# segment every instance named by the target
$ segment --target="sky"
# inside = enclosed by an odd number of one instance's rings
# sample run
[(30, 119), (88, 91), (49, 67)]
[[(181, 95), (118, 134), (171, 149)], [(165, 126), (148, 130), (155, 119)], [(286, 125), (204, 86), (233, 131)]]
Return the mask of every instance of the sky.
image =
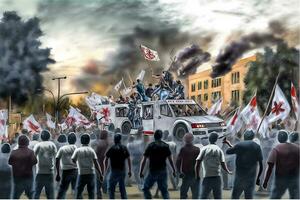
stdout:
[[(55, 64), (49, 66), (49, 71), (44, 74), (44, 84), (55, 91), (56, 84), (51, 79), (55, 76), (67, 76), (62, 85), (62, 92), (89, 91), (97, 91), (106, 94), (111, 93), (112, 85), (116, 84), (121, 77), (125, 78), (125, 83), (129, 85), (129, 79), (135, 77), (141, 69), (149, 70), (149, 66), (140, 56), (136, 55), (139, 44), (144, 44), (158, 51), (161, 61), (149, 64), (157, 74), (167, 67), (174, 55), (182, 49), (192, 44), (196, 44), (211, 54), (211, 60), (197, 68), (199, 71), (207, 69), (213, 64), (216, 57), (231, 41), (237, 40), (243, 36), (255, 32), (276, 34), (293, 46), (299, 46), (299, 0), (293, 0), (204, 0), (87, 0), (83, 1), (79, 0), (0, 0), (0, 16), (5, 11), (16, 11), (25, 20), (35, 16), (41, 19), (40, 25), (44, 35), (41, 39), (43, 46), (51, 48), (52, 57), (56, 60)], [(259, 49), (254, 49), (254, 51), (248, 52), (244, 56), (252, 54)]]

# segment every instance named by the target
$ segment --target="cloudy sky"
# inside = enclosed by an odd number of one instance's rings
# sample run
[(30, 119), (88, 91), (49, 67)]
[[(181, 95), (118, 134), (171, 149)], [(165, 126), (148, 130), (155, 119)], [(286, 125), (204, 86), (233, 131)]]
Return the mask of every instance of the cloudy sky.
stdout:
[(135, 77), (139, 70), (148, 66), (140, 56), (135, 55), (138, 44), (142, 43), (158, 51), (161, 58), (161, 62), (151, 64), (157, 72), (168, 65), (171, 56), (185, 47), (192, 44), (197, 44), (204, 50), (209, 52), (212, 57), (211, 61), (199, 67), (198, 71), (210, 67), (218, 53), (231, 41), (238, 39), (242, 36), (255, 32), (276, 34), (293, 46), (299, 46), (299, 0), (211, 0), (84, 0), (0, 0), (0, 15), (5, 11), (16, 11), (25, 20), (34, 16), (41, 19), (41, 27), (44, 33), (42, 40), (44, 46), (52, 48), (52, 57), (56, 60), (56, 64), (49, 66), (50, 71), (44, 74), (44, 81), (48, 88), (54, 88), (51, 78), (58, 75), (67, 75), (68, 79), (63, 86), (63, 92), (68, 92), (82, 90), (94, 90), (106, 93), (110, 91), (110, 85), (115, 83), (123, 75), (125, 79), (129, 79), (129, 75)]

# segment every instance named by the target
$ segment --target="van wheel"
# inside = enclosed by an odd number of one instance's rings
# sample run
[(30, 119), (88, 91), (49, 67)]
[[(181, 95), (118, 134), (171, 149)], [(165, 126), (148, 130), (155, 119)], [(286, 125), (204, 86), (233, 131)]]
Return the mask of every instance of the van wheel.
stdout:
[(176, 139), (180, 141), (182, 141), (184, 135), (188, 132), (187, 127), (183, 124), (177, 124), (174, 129), (173, 133)]
[(122, 134), (130, 134), (131, 128), (131, 124), (128, 122), (124, 122), (121, 127)]
[(110, 123), (108, 126), (108, 131), (113, 132), (115, 131), (115, 127), (113, 123)]

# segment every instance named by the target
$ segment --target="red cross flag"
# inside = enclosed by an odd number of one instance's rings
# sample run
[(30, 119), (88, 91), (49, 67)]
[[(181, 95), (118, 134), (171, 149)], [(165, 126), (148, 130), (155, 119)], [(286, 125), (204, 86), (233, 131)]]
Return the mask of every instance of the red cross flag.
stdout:
[(55, 129), (55, 123), (56, 122), (52, 121), (52, 116), (50, 114), (46, 113), (47, 125), (49, 128)]
[(290, 91), (291, 95), (292, 107), (295, 114), (296, 120), (300, 119), (299, 118), (299, 112), (300, 114), (299, 106), (299, 102), (298, 100), (295, 85), (294, 87), (293, 83), (291, 83), (291, 93)]
[(280, 120), (279, 119), (283, 120), (287, 118), (289, 114), (291, 109), (289, 104), (284, 94), (278, 85), (276, 85), (275, 91), (272, 103), (271, 111), (267, 118), (269, 124), (270, 123)]
[(207, 113), (210, 115), (216, 115), (220, 113), (221, 111), (223, 101), (221, 97), (218, 101), (216, 101), (208, 111)]
[(42, 131), (42, 129), (40, 125), (36, 120), (32, 114), (30, 116), (26, 118), (23, 122), (23, 128), (28, 130), (29, 132), (36, 133), (40, 133), (38, 132)]
[(157, 51), (151, 49), (143, 45), (140, 45), (140, 48), (142, 52), (145, 59), (151, 61), (158, 61), (160, 60), (158, 55)]
[(239, 107), (231, 118), (227, 123), (227, 131), (232, 134), (237, 134), (235, 133), (239, 132), (242, 127), (243, 123), (241, 119), (240, 113), (240, 109)]

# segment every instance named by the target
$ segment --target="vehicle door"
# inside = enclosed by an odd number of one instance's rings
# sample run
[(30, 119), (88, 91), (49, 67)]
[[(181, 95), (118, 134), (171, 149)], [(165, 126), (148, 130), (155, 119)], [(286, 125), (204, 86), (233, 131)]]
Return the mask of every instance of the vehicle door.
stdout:
[(154, 112), (154, 105), (152, 104), (142, 104), (142, 122), (145, 134), (153, 134), (154, 132), (154, 116), (153, 118)]

